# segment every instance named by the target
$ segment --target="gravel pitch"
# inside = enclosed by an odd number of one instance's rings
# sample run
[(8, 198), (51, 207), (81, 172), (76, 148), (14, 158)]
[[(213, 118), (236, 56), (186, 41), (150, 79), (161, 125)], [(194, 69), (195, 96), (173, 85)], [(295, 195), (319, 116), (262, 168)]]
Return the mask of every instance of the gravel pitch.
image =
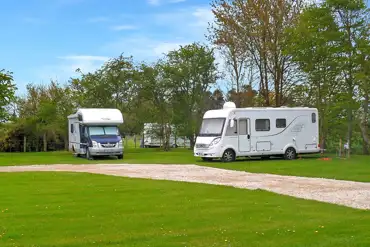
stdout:
[(221, 185), (253, 190), (260, 189), (294, 197), (313, 200), (341, 205), (354, 208), (370, 210), (370, 183), (357, 182), (317, 178), (313, 178), (252, 173), (192, 165), (160, 165), (156, 164), (150, 165), (136, 165), (122, 164), (116, 165), (100, 164), (98, 165), (46, 165), (22, 166), (0, 167), (0, 172), (19, 172), (52, 171), (79, 172), (101, 174), (137, 178), (191, 182), (208, 184)]

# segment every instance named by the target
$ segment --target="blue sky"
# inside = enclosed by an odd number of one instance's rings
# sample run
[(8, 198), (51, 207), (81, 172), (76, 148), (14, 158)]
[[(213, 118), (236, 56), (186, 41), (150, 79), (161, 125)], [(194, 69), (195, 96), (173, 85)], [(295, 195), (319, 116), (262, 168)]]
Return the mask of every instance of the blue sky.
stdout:
[(19, 89), (17, 94), (24, 94), (26, 83), (47, 83), (52, 79), (56, 79), (61, 83), (65, 82), (70, 76), (76, 76), (75, 69), (80, 68), (85, 72), (94, 70), (111, 57), (116, 57), (123, 52), (127, 55), (133, 55), (136, 61), (153, 61), (164, 53), (176, 48), (180, 45), (186, 44), (196, 41), (205, 41), (204, 35), (207, 29), (208, 22), (212, 20), (212, 14), (210, 10), (209, 0), (66, 0), (27, 0), (21, 1), (1, 0), (2, 14), (0, 18), (2, 37), (0, 41), (0, 67), (14, 72), (15, 80)]

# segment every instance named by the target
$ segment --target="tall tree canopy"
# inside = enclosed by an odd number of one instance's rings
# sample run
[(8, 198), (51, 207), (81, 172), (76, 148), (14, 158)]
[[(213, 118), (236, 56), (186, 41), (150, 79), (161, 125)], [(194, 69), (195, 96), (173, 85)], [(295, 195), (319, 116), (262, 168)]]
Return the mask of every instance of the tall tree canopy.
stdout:
[(0, 122), (3, 122), (7, 120), (9, 116), (9, 113), (6, 108), (15, 98), (15, 95), (16, 87), (13, 81), (13, 73), (3, 69), (1, 70), (0, 71)]

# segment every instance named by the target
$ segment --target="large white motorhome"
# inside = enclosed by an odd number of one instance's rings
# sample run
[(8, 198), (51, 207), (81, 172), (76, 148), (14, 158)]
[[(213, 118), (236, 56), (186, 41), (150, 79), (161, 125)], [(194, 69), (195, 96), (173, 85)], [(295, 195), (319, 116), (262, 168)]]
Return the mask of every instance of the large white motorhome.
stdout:
[(116, 156), (121, 160), (123, 157), (123, 143), (122, 136), (119, 131), (118, 126), (124, 123), (122, 113), (117, 109), (91, 108), (80, 108), (75, 114), (68, 116), (69, 130), (69, 150), (73, 152), (76, 156), (85, 155), (87, 159), (92, 159), (96, 156)]
[[(160, 147), (163, 145), (163, 141), (160, 137), (160, 125), (156, 123), (144, 123), (144, 127), (142, 136), (141, 147), (147, 148), (152, 147)], [(185, 137), (175, 135), (177, 134), (171, 133), (169, 142), (171, 147), (190, 147), (190, 140)], [(176, 129), (173, 125), (171, 126), (170, 126), (172, 131), (176, 133)]]
[(202, 124), (194, 149), (194, 156), (200, 157), (204, 160), (210, 160), (218, 158), (226, 162), (234, 161), (238, 157), (248, 157), (257, 156), (261, 157), (282, 156), (286, 159), (295, 159), (298, 154), (311, 154), (320, 152), (319, 138), (318, 113), (317, 108), (299, 107), (286, 107), (272, 108), (268, 107), (236, 108), (234, 102), (225, 102), (223, 109), (207, 111), (204, 115)]

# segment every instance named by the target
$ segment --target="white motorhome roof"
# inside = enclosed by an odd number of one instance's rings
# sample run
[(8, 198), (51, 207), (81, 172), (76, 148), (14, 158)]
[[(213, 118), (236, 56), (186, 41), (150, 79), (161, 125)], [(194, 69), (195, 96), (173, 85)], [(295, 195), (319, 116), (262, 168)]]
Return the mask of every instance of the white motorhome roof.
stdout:
[(125, 121), (123, 121), (123, 116), (120, 110), (116, 109), (106, 108), (80, 108), (76, 113), (69, 116), (68, 115), (69, 120), (71, 118), (80, 118), (80, 122), (84, 124), (94, 124), (115, 125), (121, 124)]
[(245, 108), (229, 108), (225, 109), (211, 110), (207, 111), (204, 115), (204, 118), (224, 118), (228, 117), (231, 112), (248, 111), (317, 111), (317, 109), (315, 108), (301, 107), (280, 107), (276, 108), (272, 107), (249, 107)]

